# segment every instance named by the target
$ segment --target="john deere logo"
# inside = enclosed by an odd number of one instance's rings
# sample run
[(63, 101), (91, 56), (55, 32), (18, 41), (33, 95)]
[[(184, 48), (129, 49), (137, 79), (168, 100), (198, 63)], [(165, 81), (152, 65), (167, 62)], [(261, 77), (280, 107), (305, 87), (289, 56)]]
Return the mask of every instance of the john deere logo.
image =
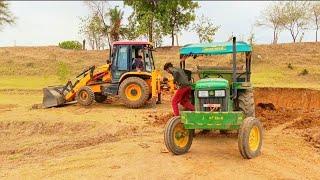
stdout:
[(203, 48), (203, 51), (222, 51), (226, 50), (226, 47), (224, 46), (217, 46), (213, 47), (207, 47)]

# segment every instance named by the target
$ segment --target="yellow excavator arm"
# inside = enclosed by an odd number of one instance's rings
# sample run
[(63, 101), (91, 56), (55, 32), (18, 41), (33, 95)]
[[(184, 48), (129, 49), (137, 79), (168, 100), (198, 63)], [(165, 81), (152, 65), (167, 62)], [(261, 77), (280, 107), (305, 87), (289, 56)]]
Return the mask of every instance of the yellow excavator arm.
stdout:
[(91, 86), (93, 86), (92, 89), (95, 92), (100, 92), (100, 88), (96, 88), (94, 83), (92, 84), (90, 84), (90, 80), (91, 81), (98, 75), (103, 74), (102, 79), (105, 82), (109, 80), (107, 79), (111, 79), (111, 76), (109, 72), (109, 64), (106, 64), (93, 69), (95, 70), (93, 70), (92, 74), (89, 70), (82, 78), (77, 77), (76, 83), (72, 90), (67, 94), (66, 93), (65, 99), (66, 101), (70, 101), (73, 100), (76, 94), (80, 89), (81, 88), (88, 85)]

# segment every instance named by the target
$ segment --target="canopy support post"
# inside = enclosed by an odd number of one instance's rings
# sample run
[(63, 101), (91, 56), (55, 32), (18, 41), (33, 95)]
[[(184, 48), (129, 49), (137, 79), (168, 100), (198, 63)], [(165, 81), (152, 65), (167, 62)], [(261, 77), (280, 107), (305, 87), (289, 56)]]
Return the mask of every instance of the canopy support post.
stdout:
[(236, 52), (237, 54), (236, 49), (236, 37), (233, 37), (232, 40), (233, 40), (233, 44), (232, 49), (233, 47), (233, 72), (232, 76), (233, 82), (233, 94), (232, 98), (235, 99), (237, 96), (237, 90), (234, 85), (236, 81), (236, 66), (237, 68), (236, 61)]

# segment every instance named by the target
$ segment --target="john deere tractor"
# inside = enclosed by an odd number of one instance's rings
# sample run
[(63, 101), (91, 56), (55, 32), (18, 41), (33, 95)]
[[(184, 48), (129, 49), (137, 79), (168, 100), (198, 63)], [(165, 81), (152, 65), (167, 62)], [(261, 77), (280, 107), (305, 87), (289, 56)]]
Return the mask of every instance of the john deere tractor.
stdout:
[[(197, 44), (190, 44), (185, 46), (180, 49), (180, 57), (189, 56), (193, 57), (232, 54), (232, 67), (216, 66), (197, 66), (197, 72), (200, 79), (192, 84), (192, 93), (191, 100), (195, 106), (195, 111), (182, 111), (180, 116), (174, 117), (169, 120), (166, 125), (164, 135), (165, 144), (168, 150), (177, 155), (183, 154), (189, 151), (193, 140), (195, 130), (218, 130), (224, 134), (228, 131), (237, 130), (238, 134), (238, 144), (239, 150), (242, 156), (247, 159), (253, 158), (259, 155), (261, 151), (263, 132), (261, 123), (255, 116), (255, 108), (252, 87), (250, 82), (251, 68), (251, 46), (243, 42), (236, 42), (235, 36), (232, 42), (217, 43)], [(237, 53), (243, 53), (245, 56), (245, 69), (237, 67)], [(181, 68), (185, 69), (185, 61), (180, 61)]]
[[(112, 96), (119, 95), (126, 106), (130, 108), (138, 108), (142, 106), (150, 99), (154, 97), (160, 102), (161, 94), (160, 90), (161, 86), (160, 82), (161, 78), (160, 71), (155, 69), (152, 51), (152, 44), (148, 42), (126, 41), (120, 41), (113, 43), (110, 55), (110, 59), (106, 64), (99, 67), (92, 66), (78, 75), (73, 81), (69, 81), (66, 85), (43, 88), (44, 95), (43, 100), (43, 106), (48, 107), (62, 106), (62, 105), (77, 101), (81, 105), (87, 106), (91, 104), (95, 101), (100, 103), (106, 100), (108, 96)], [(138, 57), (143, 65), (138, 70), (134, 64)]]

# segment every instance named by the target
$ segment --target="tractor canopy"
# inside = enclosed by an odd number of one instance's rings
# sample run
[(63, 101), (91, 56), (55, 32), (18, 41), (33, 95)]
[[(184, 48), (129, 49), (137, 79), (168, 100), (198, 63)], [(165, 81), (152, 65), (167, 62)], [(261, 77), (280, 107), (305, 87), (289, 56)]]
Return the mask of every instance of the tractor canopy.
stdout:
[[(204, 55), (213, 55), (232, 54), (233, 52), (233, 46), (232, 42), (215, 42), (211, 43), (206, 43), (188, 44), (186, 45), (181, 48), (180, 49), (180, 56), (185, 56)], [(252, 47), (248, 44), (242, 41), (238, 41), (240, 42), (236, 42), (236, 51), (237, 53), (244, 52), (250, 52), (252, 51)]]

